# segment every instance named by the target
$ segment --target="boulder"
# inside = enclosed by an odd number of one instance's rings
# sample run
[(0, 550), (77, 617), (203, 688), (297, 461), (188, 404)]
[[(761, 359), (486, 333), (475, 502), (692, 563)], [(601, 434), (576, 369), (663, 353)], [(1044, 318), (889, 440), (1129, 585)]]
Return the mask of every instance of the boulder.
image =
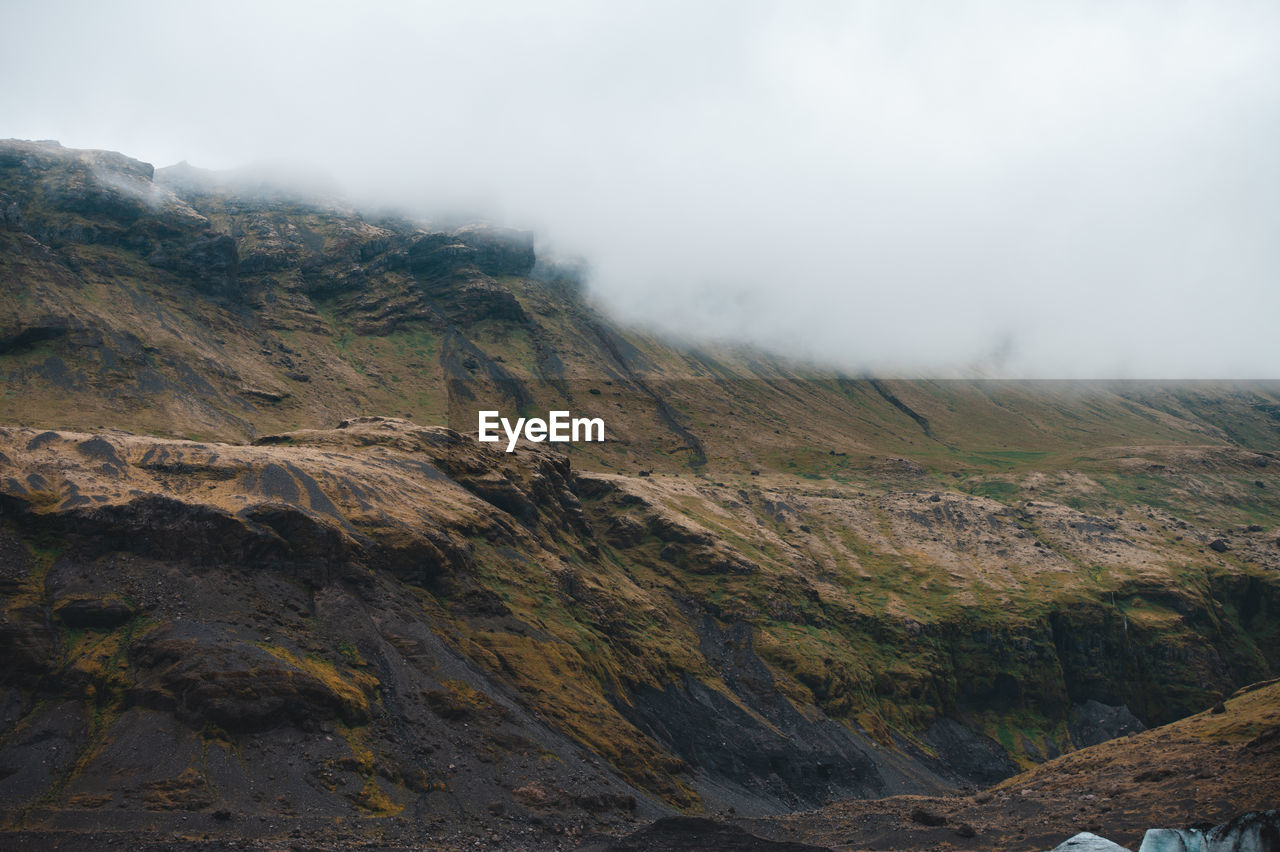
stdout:
[(1139, 852), (1208, 852), (1203, 834), (1199, 829), (1192, 828), (1184, 829), (1175, 829), (1160, 828), (1146, 830)]
[(1082, 832), (1077, 834), (1055, 847), (1051, 852), (1129, 852), (1125, 848), (1113, 842), (1089, 832)]
[(917, 807), (912, 809), (909, 815), (909, 819), (913, 822), (922, 825), (933, 827), (944, 825), (948, 820), (945, 816), (922, 807)]
[(1149, 829), (1145, 834), (1138, 852), (1271, 852), (1280, 848), (1280, 808), (1271, 811), (1246, 813), (1218, 826), (1202, 831), (1196, 828), (1171, 829), (1167, 828)]

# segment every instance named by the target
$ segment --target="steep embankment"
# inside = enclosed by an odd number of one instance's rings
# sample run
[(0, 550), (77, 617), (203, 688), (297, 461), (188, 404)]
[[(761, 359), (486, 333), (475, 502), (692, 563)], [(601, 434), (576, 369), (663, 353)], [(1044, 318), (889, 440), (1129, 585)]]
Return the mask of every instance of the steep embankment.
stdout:
[[(165, 810), (228, 815), (232, 835), (257, 813), (267, 834), (312, 818), (405, 816), (409, 838), (450, 830), (604, 827), (673, 807), (773, 812), (839, 799), (985, 783), (1073, 748), (1191, 713), (1280, 667), (1280, 460), (1274, 455), (1280, 388), (1273, 383), (1150, 386), (858, 380), (746, 352), (687, 352), (611, 324), (583, 303), (572, 275), (536, 258), (528, 235), (483, 228), (437, 231), (182, 168), (160, 172), (116, 154), (7, 142), (0, 146), (0, 366), (5, 383), (0, 437), (1, 647), (15, 662), (3, 676), (0, 787), (12, 825), (135, 826)], [(479, 407), (526, 413), (562, 408), (606, 419), (609, 441), (556, 451), (528, 446), (509, 456), (443, 427), (472, 431)]]
[(1136, 849), (1148, 828), (1220, 825), (1244, 813), (1273, 810), (1280, 799), (1280, 683), (1273, 681), (1247, 687), (1215, 708), (1166, 726), (1084, 749), (1018, 775), (986, 791), (963, 797), (894, 797), (874, 802), (846, 802), (811, 813), (741, 823), (754, 833), (836, 849), (887, 849), (959, 848), (977, 850), (1040, 850), (1054, 848), (1076, 832), (1089, 831)]

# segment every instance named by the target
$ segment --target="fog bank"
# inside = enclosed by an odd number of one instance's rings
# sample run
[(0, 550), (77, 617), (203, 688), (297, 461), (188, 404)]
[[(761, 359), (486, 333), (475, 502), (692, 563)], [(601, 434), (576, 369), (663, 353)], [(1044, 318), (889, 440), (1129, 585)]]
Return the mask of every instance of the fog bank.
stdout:
[(213, 169), (271, 160), (332, 175), (352, 200), (367, 206), (398, 205), (425, 215), (462, 213), (538, 230), (540, 247), (587, 257), (595, 297), (618, 317), (698, 340), (735, 340), (875, 372), (1063, 377), (1280, 378), (1280, 157), (1280, 5), (1265, 2), (710, 3), (262, 4), (71, 3), (7, 4), (0, 42), (0, 136), (58, 139), (67, 146), (115, 149), (161, 166), (184, 160)]

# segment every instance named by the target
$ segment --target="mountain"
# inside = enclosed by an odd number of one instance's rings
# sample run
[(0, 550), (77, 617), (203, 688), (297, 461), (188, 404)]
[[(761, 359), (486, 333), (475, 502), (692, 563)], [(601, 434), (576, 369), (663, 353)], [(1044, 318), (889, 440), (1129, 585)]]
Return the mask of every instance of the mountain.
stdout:
[[(940, 793), (989, 784), (1067, 752), (1194, 713), (1280, 668), (1280, 455), (1280, 382), (1108, 383), (895, 380), (853, 376), (748, 350), (691, 350), (616, 324), (592, 306), (576, 268), (539, 258), (531, 234), (481, 225), (447, 229), (360, 211), (257, 175), (159, 169), (118, 154), (9, 140), (0, 149), (0, 506), (0, 645), (9, 661), (0, 695), (0, 797), (11, 836), (84, 842), (87, 832), (148, 833), (195, 844), (202, 837), (309, 837), (309, 842), (482, 843), (545, 848), (676, 811), (773, 815), (853, 797)], [(475, 440), (480, 409), (515, 417), (563, 410), (605, 421), (604, 443), (498, 445)], [(893, 321), (869, 308), (849, 325)]]

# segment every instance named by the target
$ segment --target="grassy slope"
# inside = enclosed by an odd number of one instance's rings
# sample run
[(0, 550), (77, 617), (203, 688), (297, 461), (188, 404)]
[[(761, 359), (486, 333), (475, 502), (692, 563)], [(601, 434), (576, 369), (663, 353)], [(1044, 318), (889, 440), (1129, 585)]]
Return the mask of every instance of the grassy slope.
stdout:
[[(525, 412), (560, 407), (607, 420), (610, 442), (571, 449), (574, 468), (627, 474), (621, 492), (641, 495), (653, 510), (698, 523), (760, 569), (750, 574), (704, 573), (697, 554), (665, 557), (667, 542), (650, 532), (629, 548), (606, 544), (598, 560), (572, 556), (597, 606), (634, 628), (621, 638), (582, 601), (566, 600), (547, 582), (533, 583), (500, 554), (481, 552), (479, 577), (523, 619), (544, 626), (572, 651), (555, 673), (582, 688), (575, 699), (541, 697), (577, 738), (602, 748), (615, 733), (602, 701), (655, 657), (654, 681), (684, 670), (711, 680), (690, 627), (659, 617), (673, 598), (696, 600), (724, 622), (745, 621), (756, 629), (756, 648), (789, 696), (889, 740), (891, 728), (915, 739), (939, 710), (968, 718), (1019, 755), (1064, 742), (1063, 707), (1087, 694), (1130, 703), (1152, 722), (1190, 711), (1231, 686), (1276, 669), (1274, 554), (1266, 549), (1280, 517), (1280, 460), (1257, 453), (1274, 446), (1277, 385), (1162, 385), (856, 380), (747, 352), (692, 353), (611, 325), (558, 288), (525, 278), (502, 279), (531, 320), (448, 323), (417, 299), (411, 275), (393, 268), (357, 281), (343, 252), (355, 229), (348, 215), (279, 209), (275, 223), (305, 215), (306, 238), (295, 266), (244, 277), (244, 300), (209, 299), (120, 246), (64, 241), (55, 255), (21, 234), (2, 232), (0, 314), (12, 329), (33, 327), (52, 315), (71, 330), (61, 337), (12, 348), (0, 357), (6, 380), (0, 422), (63, 428), (114, 428), (203, 439), (238, 440), (375, 412), (470, 431), (477, 407), (514, 408), (515, 401), (494, 375), (513, 376), (526, 393)], [(548, 648), (498, 631), (479, 631), (474, 641), (536, 675), (521, 685), (533, 692)], [(1134, 644), (1125, 669), (1082, 657), (1071, 674), (1062, 672), (1063, 636)], [(251, 235), (249, 214), (216, 200), (201, 208), (217, 228)], [(930, 521), (934, 495), (1000, 532), (984, 537), (950, 514)], [(606, 495), (585, 501), (598, 529), (628, 510)], [(1208, 540), (1230, 533), (1241, 543), (1222, 555), (1204, 548)], [(1194, 652), (1208, 642), (1230, 661), (1222, 670)], [(1013, 699), (1000, 694), (1001, 675), (1023, 684)], [(1079, 529), (1112, 523), (1114, 536)], [(242, 254), (256, 249), (255, 236), (241, 236)], [(1189, 651), (1160, 658), (1161, 646)]]

